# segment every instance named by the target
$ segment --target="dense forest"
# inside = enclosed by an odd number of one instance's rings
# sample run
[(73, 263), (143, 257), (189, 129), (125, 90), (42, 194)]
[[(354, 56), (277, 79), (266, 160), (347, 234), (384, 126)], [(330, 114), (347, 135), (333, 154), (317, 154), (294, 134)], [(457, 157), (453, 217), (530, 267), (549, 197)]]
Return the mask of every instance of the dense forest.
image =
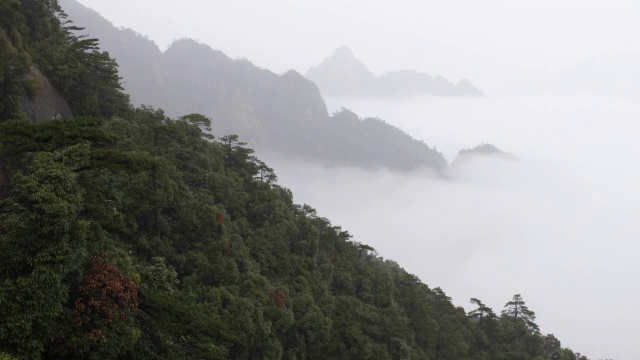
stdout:
[[(578, 360), (587, 358), (566, 348), (551, 334), (543, 335), (535, 322), (535, 314), (517, 293), (499, 314), (477, 299), (470, 299), (475, 310), (468, 313), (453, 305), (442, 288), (430, 288), (394, 262), (380, 258), (374, 249), (318, 215), (311, 206), (293, 204), (291, 192), (278, 184), (273, 169), (252, 155), (252, 150), (235, 135), (211, 135), (211, 119), (195, 113), (173, 118), (152, 107), (133, 107), (120, 86), (116, 62), (99, 50), (98, 40), (80, 36), (55, 0), (4, 0), (0, 5), (0, 359), (495, 359)], [(52, 95), (33, 74), (36, 68), (65, 100), (72, 114), (36, 123), (25, 102), (58, 107), (38, 100)]]

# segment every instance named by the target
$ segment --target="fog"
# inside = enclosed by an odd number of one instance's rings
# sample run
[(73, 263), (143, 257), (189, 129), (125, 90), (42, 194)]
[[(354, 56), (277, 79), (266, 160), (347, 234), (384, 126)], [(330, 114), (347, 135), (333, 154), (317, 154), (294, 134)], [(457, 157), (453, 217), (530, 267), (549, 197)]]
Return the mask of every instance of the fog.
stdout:
[(640, 359), (637, 341), (639, 281), (640, 219), (640, 143), (636, 137), (640, 132), (640, 49), (636, 44), (640, 32), (640, 2), (633, 0), (485, 0), (456, 0), (422, 3), (406, 0), (392, 2), (372, 1), (223, 1), (79, 0), (116, 24), (148, 36), (164, 49), (176, 38), (191, 37), (236, 58), (247, 58), (257, 65), (280, 73), (292, 68), (304, 73), (345, 44), (376, 74), (399, 69), (413, 69), (456, 81), (465, 77), (489, 96), (480, 98), (325, 99), (332, 111), (344, 106), (363, 116), (379, 117), (440, 150), (451, 162), (459, 150), (487, 142), (513, 154), (517, 159), (478, 158), (450, 171), (447, 179), (419, 172), (409, 174), (348, 168), (327, 168), (262, 154), (279, 176), (279, 183), (293, 190), (297, 202), (311, 204), (321, 215), (348, 230), (357, 240), (375, 247), (381, 257), (392, 259), (432, 287), (441, 286), (458, 306), (466, 306), (471, 296), (498, 310), (518, 292), (534, 312), (543, 333), (554, 333), (564, 344), (593, 358)]
[(441, 150), (451, 161), (459, 150), (488, 142), (516, 156), (517, 160), (487, 157), (464, 163), (449, 173), (449, 180), (422, 173), (405, 174), (342, 168), (327, 168), (272, 159), (281, 183), (292, 189), (297, 202), (312, 204), (320, 214), (349, 230), (355, 239), (375, 247), (380, 256), (394, 260), (432, 287), (441, 286), (458, 306), (467, 306), (470, 297), (478, 298), (499, 312), (515, 292), (522, 294), (530, 309), (535, 310), (542, 333), (554, 333), (564, 344), (593, 358), (640, 359), (640, 351), (635, 344), (640, 313), (636, 307), (640, 289), (637, 280), (640, 269), (638, 261), (640, 229), (640, 163), (637, 159), (640, 107), (637, 103), (599, 96), (535, 96), (531, 97), (499, 97), (472, 99), (447, 99), (427, 97), (399, 100), (355, 100), (328, 99), (330, 109), (345, 106), (363, 115), (378, 115)]

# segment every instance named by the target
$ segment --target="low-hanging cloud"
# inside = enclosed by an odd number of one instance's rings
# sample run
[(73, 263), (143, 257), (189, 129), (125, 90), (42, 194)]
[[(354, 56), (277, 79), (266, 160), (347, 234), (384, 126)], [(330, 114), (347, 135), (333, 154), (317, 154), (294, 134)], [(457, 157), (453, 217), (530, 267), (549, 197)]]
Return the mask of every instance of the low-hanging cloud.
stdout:
[(357, 240), (375, 247), (381, 256), (395, 260), (432, 287), (440, 286), (461, 306), (466, 306), (470, 297), (477, 297), (498, 311), (513, 294), (522, 293), (530, 308), (536, 312), (542, 331), (553, 333), (568, 346), (593, 358), (631, 359), (640, 357), (640, 353), (633, 345), (634, 326), (640, 319), (635, 300), (640, 294), (636, 279), (639, 272), (640, 202), (640, 162), (636, 159), (640, 146), (635, 136), (640, 130), (638, 104), (617, 99), (593, 96), (559, 97), (546, 96), (472, 99), (437, 99), (428, 97), (377, 101), (329, 99), (329, 107), (348, 106), (363, 116), (378, 115), (431, 145), (436, 145), (451, 161), (459, 149), (487, 142), (515, 155), (517, 160), (494, 157), (478, 157), (452, 168), (447, 179), (419, 172), (405, 174), (379, 170), (373, 171), (351, 168), (329, 168), (268, 157), (282, 184), (293, 190), (296, 201), (313, 205), (320, 215), (347, 229)]

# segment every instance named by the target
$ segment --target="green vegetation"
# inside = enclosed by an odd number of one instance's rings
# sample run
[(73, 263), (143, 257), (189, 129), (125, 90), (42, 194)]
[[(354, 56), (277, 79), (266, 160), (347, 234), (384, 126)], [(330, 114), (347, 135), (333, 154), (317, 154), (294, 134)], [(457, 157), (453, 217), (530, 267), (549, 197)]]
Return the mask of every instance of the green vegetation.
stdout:
[[(208, 132), (212, 120), (194, 113), (173, 120), (154, 108), (130, 108), (117, 83), (117, 75), (98, 76), (87, 82), (73, 63), (114, 68), (113, 62), (95, 49), (71, 50), (79, 40), (69, 34), (56, 2), (43, 0), (2, 2), (2, 26), (13, 36), (13, 48), (19, 39), (32, 39), (9, 57), (23, 64), (42, 66), (57, 86), (69, 85), (66, 94), (77, 118), (36, 123), (27, 120), (9, 101), (0, 121), (0, 166), (10, 180), (7, 191), (0, 194), (0, 359), (505, 359), (587, 359), (563, 348), (553, 335), (540, 335), (534, 314), (517, 294), (500, 317), (476, 298), (471, 300), (479, 308), (469, 313), (453, 305), (441, 288), (431, 289), (395, 263), (378, 257), (371, 246), (352, 241), (349, 234), (316, 214), (312, 207), (293, 204), (291, 192), (277, 184), (275, 174), (232, 134), (215, 140)], [(44, 50), (32, 44), (44, 35), (60, 40), (57, 46)], [(51, 57), (65, 49), (69, 51), (58, 64)], [(23, 80), (18, 74), (4, 84), (18, 83)], [(13, 72), (3, 63), (2, 73)]]

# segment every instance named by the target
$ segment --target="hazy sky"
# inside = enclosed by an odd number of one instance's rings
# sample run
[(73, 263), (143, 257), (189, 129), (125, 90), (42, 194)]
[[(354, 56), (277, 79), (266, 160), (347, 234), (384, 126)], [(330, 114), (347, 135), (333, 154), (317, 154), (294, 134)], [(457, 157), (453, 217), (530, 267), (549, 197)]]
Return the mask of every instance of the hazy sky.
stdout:
[[(378, 74), (390, 70), (409, 68), (444, 76), (451, 80), (468, 78), (486, 92), (499, 93), (537, 89), (535, 81), (556, 71), (584, 63), (601, 61), (605, 58), (625, 58), (640, 59), (640, 48), (637, 44), (640, 33), (640, 2), (635, 0), (485, 0), (410, 1), (332, 0), (315, 1), (271, 0), (224, 1), (186, 0), (180, 2), (160, 0), (79, 0), (84, 4), (98, 11), (118, 26), (129, 27), (154, 40), (162, 48), (166, 48), (175, 38), (190, 37), (208, 44), (234, 58), (243, 56), (260, 66), (280, 73), (293, 68), (303, 73), (329, 55), (340, 45), (349, 45), (357, 57)], [(603, 72), (618, 70), (603, 68)]]

